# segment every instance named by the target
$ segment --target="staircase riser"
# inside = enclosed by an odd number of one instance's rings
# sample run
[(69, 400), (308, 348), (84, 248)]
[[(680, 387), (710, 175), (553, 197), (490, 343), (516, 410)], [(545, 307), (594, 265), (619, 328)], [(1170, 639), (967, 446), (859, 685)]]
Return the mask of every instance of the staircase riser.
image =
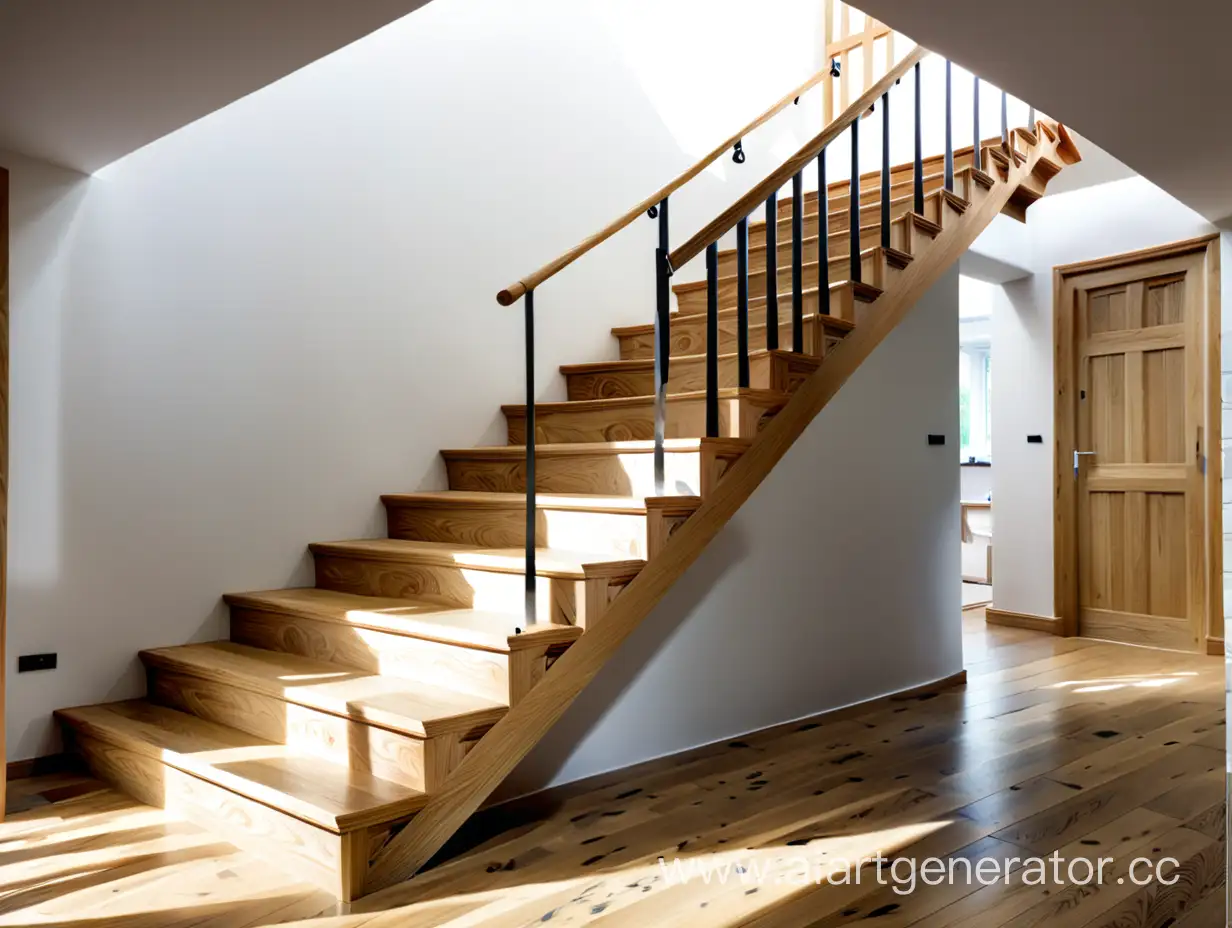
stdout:
[[(886, 288), (887, 274), (892, 272), (886, 268), (884, 260), (878, 257), (881, 252), (870, 252), (862, 256), (861, 267), (861, 281), (882, 289)], [(707, 311), (707, 290), (703, 287), (699, 287), (676, 293), (679, 312), (686, 314), (701, 313)], [(719, 280), (718, 295), (719, 309), (735, 308), (737, 297), (737, 282), (733, 277)], [(848, 280), (851, 276), (849, 259), (844, 258), (829, 261), (829, 283)], [(749, 273), (749, 297), (766, 297), (766, 272)], [(788, 293), (792, 290), (792, 270), (790, 266), (784, 268), (780, 267), (777, 276), (779, 294)], [(815, 262), (803, 268), (802, 288), (818, 287), (818, 267)], [(780, 319), (790, 312), (790, 300), (779, 298)]]
[[(673, 320), (670, 338), (672, 358), (706, 353), (706, 319), (696, 316), (680, 320)], [(645, 360), (654, 358), (654, 335), (637, 334), (620, 337), (621, 360)], [(750, 351), (767, 348), (767, 333), (764, 306), (750, 307), (749, 340)], [(720, 337), (719, 350), (720, 354), (735, 353), (738, 348), (737, 318), (733, 315), (720, 315), (718, 323)], [(823, 350), (817, 352), (817, 326), (814, 321), (806, 320), (804, 330), (804, 349), (806, 354), (822, 356), (841, 340), (841, 335), (825, 332)], [(790, 347), (793, 333), (790, 300), (785, 314), (780, 301), (778, 330), (780, 346)], [(849, 299), (844, 306), (835, 298), (830, 307), (832, 314), (843, 319), (854, 319), (854, 310)], [(816, 312), (818, 298), (806, 295), (803, 302), (803, 314), (808, 315)]]
[[(839, 240), (845, 243), (849, 240), (850, 217), (845, 199), (840, 207), (831, 202), (828, 206), (829, 219), (828, 234), (832, 242)], [(881, 216), (879, 198), (875, 196), (863, 198), (860, 213), (860, 223), (862, 227), (879, 227)], [(793, 238), (789, 207), (786, 218), (780, 218), (777, 227), (777, 241), (782, 256), (785, 245), (786, 261), (790, 262), (790, 244)], [(750, 226), (749, 234), (750, 256), (757, 252), (765, 253), (765, 227), (761, 224)], [(811, 210), (806, 206), (803, 223), (805, 239), (814, 239), (819, 233), (818, 214), (815, 205)], [(937, 222), (940, 211), (935, 189), (926, 194), (924, 217)], [(891, 219), (895, 221), (913, 209), (913, 200), (905, 199), (891, 204)], [(815, 258), (815, 254), (809, 256), (809, 247), (806, 243), (805, 249), (806, 257)], [(727, 256), (721, 254), (720, 261)], [(784, 263), (780, 256), (779, 265)]]
[[(542, 492), (643, 496), (655, 496), (652, 453), (630, 453), (617, 455), (544, 457), (536, 461), (536, 488)], [(526, 492), (525, 461), (447, 461), (450, 489), (501, 492)], [(665, 457), (666, 478), (671, 493), (681, 495), (702, 495), (700, 455), (695, 452), (668, 452)]]
[(168, 811), (251, 853), (295, 877), (315, 885), (347, 902), (362, 893), (361, 879), (357, 880), (350, 858), (355, 842), (368, 843), (366, 830), (345, 835), (334, 834), (162, 763), (156, 759), (77, 733), (72, 738), (75, 747), (95, 776), (142, 802)]
[(286, 702), (276, 697), (184, 673), (161, 668), (150, 668), (148, 698), (157, 703), (275, 742), (289, 744), (304, 752), (420, 790), (427, 790), (425, 741)]
[(344, 625), (339, 623), (232, 607), (230, 621), (230, 638), (234, 642), (272, 651), (289, 653), (359, 669), (370, 673), (435, 683), (451, 689), (461, 690), (498, 701), (509, 698), (509, 655)]
[[(649, 370), (616, 371), (612, 370), (566, 374), (569, 400), (583, 400), (622, 396), (647, 396), (653, 393), (653, 372)], [(795, 363), (789, 363), (764, 354), (750, 358), (750, 388), (765, 389), (783, 393), (792, 392), (801, 381), (816, 369), (819, 360), (807, 355), (800, 355)], [(706, 389), (706, 360), (704, 356), (692, 356), (675, 361), (670, 368), (669, 394), (700, 391)], [(736, 357), (729, 356), (718, 359), (719, 388), (739, 386), (739, 373)]]
[[(463, 544), (485, 547), (519, 547), (525, 544), (525, 511), (518, 509), (466, 508), (463, 503), (448, 510), (437, 507), (416, 508), (409, 505), (387, 507), (390, 538)], [(628, 514), (539, 509), (536, 514), (536, 546), (607, 554), (618, 559), (647, 559), (647, 517), (643, 514)], [(539, 440), (547, 442), (608, 440), (587, 435), (573, 440), (554, 434), (545, 435), (541, 427)], [(519, 433), (515, 443), (511, 429), (511, 443), (521, 444), (523, 439)], [(562, 431), (570, 431), (565, 422)]]
[[(400, 563), (317, 554), (315, 560), (318, 588), (360, 595), (424, 599), (434, 599), (456, 605), (522, 617), (525, 610), (524, 575), (459, 567)], [(577, 625), (581, 618), (581, 600), (583, 581), (537, 577), (538, 621)]]
[[(654, 406), (648, 398), (645, 405), (609, 411), (567, 411), (546, 413), (541, 410), (537, 413), (536, 432), (539, 441), (553, 443), (647, 440), (654, 439)], [(754, 403), (746, 399), (720, 398), (720, 437), (751, 438), (779, 407), (780, 403)], [(667, 403), (666, 438), (696, 438), (705, 436), (705, 404), (703, 398), (673, 398)], [(509, 444), (524, 444), (525, 418), (518, 416), (509, 418)], [(553, 543), (560, 547), (590, 550), (602, 534), (590, 534), (590, 545), (569, 545)], [(576, 538), (583, 539), (588, 535), (577, 533)], [(626, 533), (614, 536), (624, 539)]]
[[(911, 169), (892, 172), (891, 201), (911, 196), (915, 188)], [(840, 189), (831, 188), (827, 200), (828, 210), (832, 212), (849, 210), (850, 206), (847, 191), (850, 185), (845, 183)], [(879, 177), (875, 179), (865, 179), (860, 185), (862, 205), (880, 202), (881, 182)], [(939, 172), (929, 173), (926, 167), (923, 187), (925, 195), (944, 186), (944, 176)], [(803, 199), (803, 212), (805, 216), (818, 214), (818, 204), (816, 191), (807, 191)], [(793, 213), (791, 197), (780, 198), (778, 205), (779, 219), (790, 219)], [(955, 172), (967, 165), (970, 159), (960, 157), (955, 160)]]
[[(849, 236), (845, 230), (840, 234), (836, 232), (828, 238), (828, 257), (835, 258), (849, 253), (850, 243)], [(749, 267), (750, 273), (763, 271), (766, 266), (766, 251), (763, 243), (757, 247), (749, 247)], [(736, 253), (721, 252), (719, 258), (719, 276), (735, 275), (739, 270)], [(881, 244), (880, 225), (862, 228), (860, 250), (864, 250)], [(786, 243), (780, 242), (777, 250), (778, 270), (791, 269), (792, 253), (792, 246), (790, 238)], [(803, 262), (817, 262), (817, 238), (806, 236), (802, 252)]]

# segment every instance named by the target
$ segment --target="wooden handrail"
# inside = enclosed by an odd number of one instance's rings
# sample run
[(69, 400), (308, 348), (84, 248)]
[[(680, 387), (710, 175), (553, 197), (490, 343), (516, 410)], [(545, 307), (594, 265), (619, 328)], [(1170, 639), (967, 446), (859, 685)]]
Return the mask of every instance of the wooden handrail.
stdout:
[(741, 219), (751, 214), (755, 208), (811, 162), (816, 155), (865, 112), (906, 73), (929, 52), (919, 45), (875, 84), (868, 89), (841, 114), (775, 171), (682, 245), (669, 255), (672, 268), (679, 268), (728, 231)]
[(779, 113), (797, 98), (829, 76), (829, 62), (823, 68), (787, 94), (735, 134), (731, 136), (675, 179), (629, 210), (620, 217), (544, 266), (500, 291), (497, 296), (497, 302), (504, 306), (510, 305), (525, 294), (553, 276), (622, 229), (695, 177), (747, 135)]

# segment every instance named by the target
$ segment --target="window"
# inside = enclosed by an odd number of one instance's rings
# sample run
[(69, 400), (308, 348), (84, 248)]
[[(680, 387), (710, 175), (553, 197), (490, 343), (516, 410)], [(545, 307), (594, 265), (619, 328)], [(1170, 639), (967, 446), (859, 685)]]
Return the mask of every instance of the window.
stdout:
[(960, 462), (989, 462), (991, 458), (991, 357), (988, 347), (963, 346), (960, 350), (959, 384), (960, 388)]

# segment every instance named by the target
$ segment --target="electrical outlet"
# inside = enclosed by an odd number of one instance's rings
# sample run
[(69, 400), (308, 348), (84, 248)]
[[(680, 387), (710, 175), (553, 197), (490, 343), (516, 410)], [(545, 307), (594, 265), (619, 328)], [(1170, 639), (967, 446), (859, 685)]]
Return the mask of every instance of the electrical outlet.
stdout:
[(44, 653), (42, 654), (22, 655), (18, 657), (18, 673), (43, 670), (55, 670), (57, 665), (57, 653)]

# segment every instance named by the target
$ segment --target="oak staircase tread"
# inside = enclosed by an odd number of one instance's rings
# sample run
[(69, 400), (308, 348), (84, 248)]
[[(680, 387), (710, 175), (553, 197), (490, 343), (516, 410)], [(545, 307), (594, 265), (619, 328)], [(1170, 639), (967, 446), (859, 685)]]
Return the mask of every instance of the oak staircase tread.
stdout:
[(495, 724), (509, 709), (506, 704), (433, 684), (363, 672), (345, 666), (288, 653), (271, 651), (223, 641), (141, 651), (141, 659), (149, 666), (184, 673), (283, 699), (288, 702), (415, 737), (426, 738), (451, 732), (467, 731)]
[[(520, 574), (525, 572), (526, 557), (524, 548), (488, 548), (479, 546), (430, 541), (378, 538), (312, 543), (309, 548), (313, 553), (391, 562), (402, 562)], [(599, 576), (634, 576), (646, 563), (637, 559), (617, 559), (600, 553), (562, 550), (554, 548), (537, 548), (535, 561), (536, 575), (565, 579), (578, 580)]]
[(144, 755), (287, 814), (336, 833), (404, 817), (420, 809), (428, 799), (423, 792), (299, 752), (294, 747), (275, 743), (141, 699), (58, 710), (56, 716), (75, 730), (110, 745)]
[[(913, 256), (894, 248), (877, 245), (860, 251), (861, 258), (875, 258), (880, 251), (893, 267), (904, 267), (911, 262)], [(703, 279), (696, 281), (689, 281), (672, 285), (672, 292), (678, 294), (707, 289), (707, 281)], [(841, 265), (850, 261), (850, 252), (830, 257), (828, 264)], [(717, 280), (720, 285), (737, 281), (738, 274), (719, 275)], [(801, 267), (804, 272), (818, 267), (817, 260), (806, 260)], [(764, 276), (765, 270), (749, 271), (749, 277)], [(777, 268), (780, 275), (788, 273), (792, 269), (788, 266)], [(950, 197), (966, 205), (967, 201), (951, 193)], [(844, 278), (839, 284), (858, 283)], [(832, 289), (835, 282), (831, 282)]]
[[(628, 440), (622, 441), (563, 443), (535, 443), (536, 457), (607, 454), (654, 453), (654, 440)], [(720, 452), (741, 453), (749, 447), (751, 440), (735, 438), (670, 438), (663, 441), (663, 448), (670, 453), (697, 453), (708, 447)], [(463, 449), (445, 449), (441, 451), (443, 457), (456, 459), (525, 460), (525, 445), (502, 445), (498, 446), (481, 446)], [(653, 365), (652, 361), (630, 361), (600, 362), (606, 364)]]
[[(544, 413), (582, 411), (602, 411), (641, 407), (654, 402), (654, 396), (632, 396), (550, 402), (535, 404), (536, 413)], [(784, 403), (790, 399), (789, 394), (769, 389), (726, 387), (718, 389), (719, 399), (747, 399), (765, 404)], [(669, 394), (667, 398), (668, 403), (705, 399), (705, 391), (687, 391)], [(527, 407), (523, 404), (505, 404), (501, 408), (506, 415), (523, 416)], [(541, 508), (562, 508), (544, 504), (545, 495), (539, 493), (536, 497)], [(632, 497), (628, 499), (641, 499), (645, 502), (654, 498)], [(690, 356), (674, 355), (674, 359)], [(557, 496), (547, 496), (546, 499), (557, 499)]]
[(434, 601), (368, 596), (309, 587), (227, 594), (224, 599), (230, 606), (312, 619), (460, 646), (505, 653), (539, 645), (572, 642), (582, 634), (582, 629), (573, 626), (540, 623), (518, 634), (520, 619), (507, 613), (446, 606)]
[[(846, 334), (854, 329), (855, 324), (837, 316), (818, 313), (804, 313), (802, 318), (805, 323), (820, 319), (829, 332)], [(654, 331), (654, 323), (612, 327), (612, 334), (617, 337), (652, 335)], [(670, 317), (670, 324), (682, 324), (694, 322), (705, 322), (708, 313), (703, 312), (693, 313), (673, 312)], [(781, 324), (790, 324), (792, 292), (789, 290), (779, 293)], [(869, 285), (864, 285), (867, 291), (872, 291), (873, 296), (867, 293), (857, 294), (856, 298), (864, 302), (873, 302), (880, 293), (878, 289)], [(738, 309), (734, 307), (729, 307), (718, 310), (718, 319), (723, 320), (737, 317)], [(803, 288), (803, 294), (806, 298), (816, 295), (820, 287)], [(750, 307), (754, 304), (756, 298), (750, 296)], [(536, 408), (542, 408), (543, 404), (538, 404)], [(786, 314), (782, 312), (786, 305)]]
[[(635, 371), (654, 370), (654, 358), (640, 358), (638, 359), (620, 359), (564, 365), (559, 366), (561, 373), (566, 375), (618, 371)], [(752, 360), (776, 354), (784, 356), (791, 360), (819, 364), (821, 359), (811, 355), (800, 354), (783, 349), (761, 349), (750, 349), (747, 356)], [(678, 364), (706, 360), (706, 353), (685, 355), (672, 355), (672, 364)], [(722, 352), (717, 355), (720, 361), (737, 358), (737, 352)], [(780, 322), (784, 321), (782, 317), (782, 307), (780, 307)], [(790, 318), (790, 308), (786, 314)], [(693, 439), (676, 439), (688, 441)]]
[[(660, 497), (536, 493), (536, 508), (552, 510), (642, 515), (653, 509), (688, 509), (700, 506), (700, 498), (691, 496), (666, 496)], [(446, 491), (386, 494), (380, 498), (385, 505), (410, 505), (446, 508), (461, 504), (498, 510), (524, 510), (526, 506), (526, 493), (450, 490)], [(556, 408), (571, 410), (585, 407), (614, 408), (605, 404), (638, 405), (644, 398), (634, 397), (611, 400), (569, 401), (536, 405), (536, 410)], [(524, 412), (525, 406), (505, 406), (505, 410)], [(756, 391), (777, 397), (783, 395), (767, 391)]]

